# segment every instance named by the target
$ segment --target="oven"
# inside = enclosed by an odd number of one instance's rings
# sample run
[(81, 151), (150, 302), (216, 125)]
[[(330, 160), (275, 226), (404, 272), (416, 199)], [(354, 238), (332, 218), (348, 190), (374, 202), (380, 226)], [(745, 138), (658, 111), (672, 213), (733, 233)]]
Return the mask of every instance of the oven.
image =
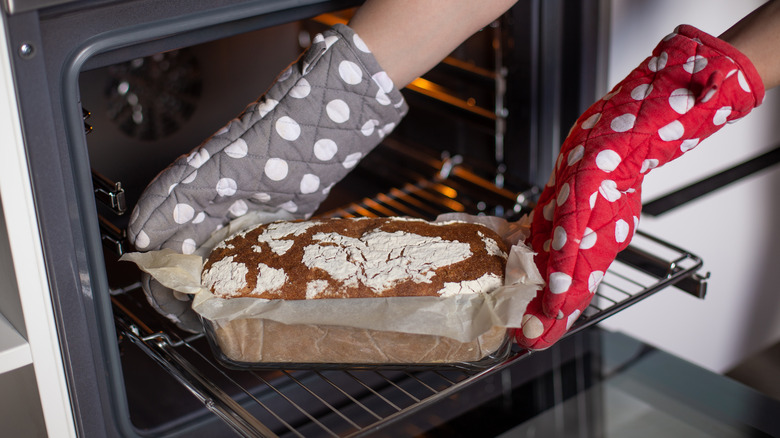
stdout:
[[(347, 19), (358, 2), (350, 0), (126, 0), (6, 1), (4, 23), (10, 64), (7, 68), (8, 105), (16, 114), (6, 122), (20, 134), (7, 153), (16, 160), (2, 181), (2, 201), (9, 231), (5, 243), (19, 266), (24, 237), (36, 243), (29, 256), (30, 279), (17, 273), (18, 297), (2, 301), (3, 324), (27, 338), (27, 366), (33, 366), (44, 419), (50, 434), (89, 436), (415, 436), (442, 425), (488, 400), (509, 400), (519, 387), (528, 390), (532, 377), (551, 374), (550, 356), (558, 364), (574, 364), (550, 375), (551, 382), (569, 378), (588, 386), (594, 374), (588, 363), (599, 342), (588, 329), (601, 320), (671, 285), (703, 298), (707, 279), (698, 274), (702, 261), (694, 254), (642, 232), (614, 263), (589, 308), (561, 343), (550, 351), (532, 354), (515, 348), (507, 361), (486, 369), (356, 369), (237, 371), (223, 368), (214, 359), (203, 336), (182, 331), (150, 309), (141, 292), (138, 270), (117, 258), (132, 249), (126, 241), (127, 214), (148, 182), (174, 158), (191, 150), (261, 94), (279, 72), (303, 50), (313, 34)], [(571, 123), (605, 89), (604, 54), (607, 1), (525, 0), (464, 43), (439, 65), (403, 90), (411, 110), (402, 124), (333, 190), (316, 215), (321, 217), (410, 216), (432, 219), (440, 213), (457, 211), (516, 219), (530, 211)], [(525, 403), (545, 404), (550, 397), (566, 397), (552, 385), (536, 385)]]

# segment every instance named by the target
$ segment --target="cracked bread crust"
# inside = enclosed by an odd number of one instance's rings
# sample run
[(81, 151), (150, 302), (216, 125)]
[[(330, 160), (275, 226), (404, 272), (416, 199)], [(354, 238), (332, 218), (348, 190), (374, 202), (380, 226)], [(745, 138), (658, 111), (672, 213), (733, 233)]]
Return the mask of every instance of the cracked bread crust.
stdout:
[(247, 297), (294, 300), (330, 298), (361, 298), (399, 296), (445, 296), (463, 293), (485, 293), (502, 285), (508, 248), (494, 231), (483, 225), (463, 222), (433, 223), (421, 220), (402, 218), (341, 218), (302, 222), (276, 222), (264, 224), (229, 238), (216, 247), (205, 262), (202, 277), (203, 283), (216, 296), (222, 298)]

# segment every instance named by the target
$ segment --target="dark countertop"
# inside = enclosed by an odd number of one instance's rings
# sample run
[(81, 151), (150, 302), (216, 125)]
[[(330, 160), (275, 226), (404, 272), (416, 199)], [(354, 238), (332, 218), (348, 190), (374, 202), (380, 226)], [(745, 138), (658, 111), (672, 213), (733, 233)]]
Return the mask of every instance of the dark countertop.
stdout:
[(696, 437), (780, 437), (780, 402), (725, 376), (711, 372), (622, 334), (606, 331), (596, 327), (567, 338), (546, 351), (536, 352), (485, 378), (451, 396), (375, 432), (370, 436), (467, 437)]

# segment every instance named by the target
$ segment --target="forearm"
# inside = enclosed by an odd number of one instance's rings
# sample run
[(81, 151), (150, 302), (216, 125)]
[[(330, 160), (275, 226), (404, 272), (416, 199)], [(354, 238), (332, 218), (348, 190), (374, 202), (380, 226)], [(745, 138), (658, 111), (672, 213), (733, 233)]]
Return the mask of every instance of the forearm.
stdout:
[(397, 87), (403, 87), (416, 78), (429, 70), (439, 62), (470, 36), (497, 18), (512, 6), (516, 0), (491, 0), (485, 1), (463, 0), (368, 0), (358, 10), (349, 24), (366, 44)]
[(719, 37), (728, 42), (743, 53), (751, 60), (762, 79), (766, 90), (780, 85), (780, 29), (780, 1), (774, 1), (770, 0), (734, 25)]

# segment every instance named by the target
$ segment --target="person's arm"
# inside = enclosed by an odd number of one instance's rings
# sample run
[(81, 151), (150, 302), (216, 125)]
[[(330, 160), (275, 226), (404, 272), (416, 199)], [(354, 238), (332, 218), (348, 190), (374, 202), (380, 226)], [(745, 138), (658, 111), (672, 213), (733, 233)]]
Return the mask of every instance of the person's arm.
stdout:
[(770, 0), (720, 35), (720, 39), (724, 40), (746, 55), (754, 65), (764, 83), (765, 90), (780, 85), (780, 25), (780, 1)]
[(488, 0), (484, 1), (462, 0), (369, 0), (356, 11), (349, 25), (363, 40), (398, 88), (402, 88), (416, 78), (432, 68), (470, 36), (497, 18), (512, 6), (517, 0)]

